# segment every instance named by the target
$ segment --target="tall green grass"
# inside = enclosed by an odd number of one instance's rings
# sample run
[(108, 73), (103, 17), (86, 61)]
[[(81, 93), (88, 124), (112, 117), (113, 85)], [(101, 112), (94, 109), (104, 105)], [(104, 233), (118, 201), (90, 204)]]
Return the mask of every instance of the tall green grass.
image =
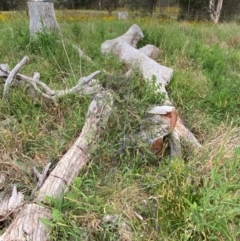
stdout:
[[(108, 130), (101, 134), (99, 141), (90, 151), (91, 155), (90, 162), (75, 180), (69, 191), (59, 200), (52, 200), (51, 208), (53, 219), (49, 221), (41, 220), (50, 226), (52, 240), (123, 240), (123, 222), (127, 228), (125, 240), (230, 240), (240, 240), (239, 198), (239, 150), (238, 146), (239, 104), (239, 93), (240, 51), (238, 25), (234, 23), (215, 25), (208, 23), (201, 24), (136, 18), (128, 21), (89, 20), (81, 22), (60, 21), (61, 35), (41, 33), (34, 40), (29, 37), (28, 21), (24, 15), (19, 15), (18, 19), (5, 23), (0, 23), (0, 63), (7, 63), (11, 69), (25, 55), (29, 56), (29, 62), (20, 72), (30, 76), (36, 71), (40, 72), (42, 80), (54, 89), (62, 89), (75, 85), (81, 76), (85, 76), (98, 69), (110, 71), (111, 77), (102, 72), (99, 78), (103, 86), (114, 94), (114, 108), (108, 124)], [(62, 98), (57, 105), (47, 101), (40, 96), (31, 99), (23, 86), (15, 86), (10, 90), (9, 103), (0, 102), (0, 121), (11, 118), (15, 121), (0, 131), (0, 154), (2, 158), (1, 171), (7, 174), (9, 186), (14, 182), (28, 198), (37, 181), (31, 175), (33, 166), (41, 167), (50, 160), (55, 165), (80, 133), (85, 120), (87, 108), (93, 97), (79, 97), (71, 95)], [(138, 24), (146, 37), (139, 43), (139, 47), (152, 43), (161, 49), (161, 55), (157, 61), (174, 69), (174, 77), (168, 88), (169, 95), (184, 122), (204, 146), (198, 153), (194, 152), (187, 143), (183, 143), (184, 160), (169, 161), (168, 146), (164, 155), (155, 157), (149, 150), (147, 144), (139, 142), (136, 136), (146, 109), (153, 105), (161, 105), (163, 96), (154, 93), (154, 86), (149, 86), (137, 72), (129, 79), (123, 77), (128, 68), (112, 56), (102, 56), (100, 52), (101, 43), (124, 33), (134, 23)], [(80, 58), (72, 44), (79, 46), (95, 63), (88, 63), (84, 58)], [(117, 222), (103, 222), (105, 215), (117, 215)], [(231, 128), (236, 130), (232, 136)], [(0, 93), (4, 90), (1, 84)]]

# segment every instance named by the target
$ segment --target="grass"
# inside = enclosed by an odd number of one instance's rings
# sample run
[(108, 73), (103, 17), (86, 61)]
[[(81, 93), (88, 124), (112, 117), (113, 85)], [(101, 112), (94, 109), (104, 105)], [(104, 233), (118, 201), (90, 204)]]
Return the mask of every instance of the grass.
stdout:
[[(59, 200), (52, 200), (51, 208), (53, 219), (49, 221), (42, 220), (50, 226), (52, 240), (160, 240), (195, 240), (240, 240), (239, 154), (239, 91), (240, 51), (238, 24), (233, 22), (216, 25), (208, 22), (199, 23), (137, 17), (128, 21), (119, 21), (113, 18), (90, 17), (77, 19), (69, 12), (66, 16), (58, 19), (62, 36), (42, 34), (35, 40), (29, 39), (28, 20), (24, 13), (18, 13), (18, 18), (0, 17), (0, 63), (7, 63), (11, 69), (25, 55), (29, 55), (30, 61), (20, 72), (30, 76), (35, 71), (39, 71), (42, 80), (54, 89), (70, 87), (77, 83), (79, 77), (88, 75), (98, 69), (112, 73), (111, 78), (102, 72), (99, 78), (103, 86), (114, 94), (114, 108), (108, 124), (108, 130), (101, 134), (99, 141), (91, 150), (91, 160), (76, 179), (68, 192)], [(32, 175), (33, 165), (41, 169), (50, 160), (54, 165), (69, 148), (79, 134), (84, 123), (87, 109), (92, 97), (65, 96), (55, 105), (38, 96), (32, 99), (21, 85), (11, 88), (8, 104), (0, 101), (0, 121), (10, 120), (9, 124), (0, 129), (0, 140), (1, 172), (7, 175), (7, 186), (2, 190), (5, 191), (15, 183), (28, 199), (37, 182)], [(148, 86), (137, 72), (130, 80), (123, 77), (128, 68), (112, 56), (101, 56), (100, 51), (101, 43), (124, 33), (134, 23), (138, 24), (146, 37), (139, 43), (139, 47), (150, 43), (160, 48), (162, 52), (157, 61), (174, 69), (174, 77), (168, 89), (168, 93), (184, 122), (196, 136), (204, 147), (198, 152), (193, 151), (188, 143), (183, 143), (184, 160), (178, 160), (170, 163), (168, 152), (160, 156), (154, 156), (147, 145), (138, 141), (135, 136), (145, 112), (151, 105), (162, 105), (162, 96), (154, 93), (154, 86)], [(79, 46), (94, 60), (94, 64), (90, 64), (79, 57), (72, 44)], [(117, 217), (116, 221), (103, 222), (106, 215)], [(7, 224), (1, 223), (3, 232)], [(1, 84), (0, 93), (4, 90)]]

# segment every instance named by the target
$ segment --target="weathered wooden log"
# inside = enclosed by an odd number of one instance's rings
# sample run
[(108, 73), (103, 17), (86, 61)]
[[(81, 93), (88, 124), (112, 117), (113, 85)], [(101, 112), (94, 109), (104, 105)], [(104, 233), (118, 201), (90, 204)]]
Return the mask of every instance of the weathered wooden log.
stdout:
[(118, 19), (121, 20), (128, 20), (128, 12), (118, 12)]
[(177, 159), (181, 159), (182, 157), (182, 153), (180, 140), (180, 136), (176, 130), (174, 129), (170, 135), (170, 144), (171, 156), (171, 160)]
[[(128, 64), (130, 68), (138, 70), (143, 76), (143, 78), (150, 82), (156, 82), (156, 92), (160, 92), (165, 95), (165, 100), (164, 104), (169, 106), (169, 110), (166, 109), (166, 113), (163, 113), (165, 107), (160, 106), (154, 107), (150, 111), (146, 112), (152, 116), (147, 117), (147, 121), (151, 123), (147, 128), (143, 127), (139, 135), (145, 140), (148, 140), (154, 153), (158, 153), (163, 141), (163, 137), (170, 134), (171, 157), (181, 157), (181, 153), (180, 136), (197, 147), (201, 146), (195, 137), (183, 124), (180, 118), (178, 116), (177, 120), (172, 120), (178, 115), (173, 115), (173, 108), (165, 87), (170, 83), (170, 81), (173, 75), (173, 69), (161, 65), (149, 57), (151, 55), (144, 48), (139, 50), (135, 49), (137, 43), (143, 36), (141, 29), (136, 25), (134, 24), (126, 33), (121, 36), (114, 39), (105, 41), (101, 46), (101, 52), (104, 54), (113, 53), (121, 61)], [(133, 45), (129, 39), (135, 39), (134, 43)], [(171, 127), (171, 123), (175, 123), (173, 130)], [(139, 38), (133, 38), (136, 34)], [(125, 37), (127, 34), (127, 42)]]
[(87, 150), (90, 144), (96, 140), (98, 135), (101, 128), (105, 127), (106, 124), (111, 111), (111, 106), (113, 102), (111, 94), (108, 92), (102, 92), (97, 94), (92, 102), (89, 107), (86, 121), (81, 134), (74, 144), (62, 158), (57, 165), (50, 175), (39, 190), (38, 198), (36, 199), (43, 201), (45, 196), (50, 196), (55, 198), (60, 197), (63, 192), (68, 188), (72, 181), (74, 177), (78, 175), (79, 171), (86, 163), (88, 159)]
[(145, 138), (142, 139), (148, 140), (151, 145), (151, 149), (157, 154), (161, 150), (163, 138), (168, 135), (170, 136), (171, 159), (181, 158), (181, 150), (180, 137), (182, 138), (196, 147), (202, 147), (198, 141), (195, 137), (190, 131), (190, 130), (183, 125), (182, 121), (176, 112), (175, 108), (171, 106), (156, 106), (147, 111), (147, 114), (151, 114), (151, 116), (147, 118), (147, 122), (150, 123), (145, 130)]
[[(73, 145), (61, 159), (55, 168), (39, 190), (34, 202), (46, 202), (45, 197), (58, 198), (66, 191), (73, 180), (89, 159), (88, 154), (88, 149), (96, 140), (101, 129), (106, 127), (107, 122), (111, 111), (111, 107), (113, 103), (113, 99), (110, 93), (105, 91), (96, 95), (89, 107), (85, 124), (79, 137)], [(49, 240), (48, 235), (48, 228), (41, 223), (40, 218), (51, 219), (51, 213), (49, 208), (37, 205), (38, 204), (26, 204), (17, 215), (12, 223), (0, 238), (0, 241), (44, 241)]]
[(30, 19), (30, 24), (29, 28), (30, 30), (30, 34), (32, 37), (36, 37), (36, 33), (44, 30), (48, 31), (49, 30), (60, 31), (60, 29), (55, 17), (54, 6), (52, 2), (44, 2), (36, 1), (34, 2), (27, 2), (28, 8), (28, 12)]
[[(136, 49), (130, 44), (125, 40), (125, 34), (115, 39), (105, 41), (101, 46), (101, 51), (103, 54), (112, 53), (116, 55), (119, 59), (121, 61), (127, 64), (132, 68), (138, 70), (143, 75), (144, 79), (151, 81), (155, 80), (157, 85), (156, 91), (159, 91), (165, 94), (167, 93), (165, 88), (170, 81), (173, 75), (173, 69), (164, 66), (159, 64), (155, 61), (147, 56), (143, 53)], [(135, 35), (131, 38), (130, 31), (128, 31), (128, 39), (134, 39), (134, 46), (140, 38), (134, 38)], [(167, 100), (169, 98), (166, 96)]]
[[(177, 120), (178, 116), (174, 107), (170, 106), (156, 106), (158, 107), (154, 107), (146, 112), (147, 116), (143, 121), (143, 123), (140, 131), (138, 135), (141, 139), (147, 141), (151, 146), (151, 150), (152, 150), (154, 154), (159, 154), (163, 146), (163, 138), (168, 135), (172, 133), (176, 125)], [(173, 156), (175, 155), (174, 153)]]
[(139, 27), (139, 26), (135, 24), (133, 25), (132, 25), (126, 33), (114, 39), (110, 40), (106, 40), (101, 46), (101, 50), (102, 54), (108, 54), (111, 50), (112, 47), (120, 41), (124, 41), (130, 45), (134, 48), (138, 47), (137, 46), (138, 41), (142, 39), (144, 37), (143, 33)]
[(151, 58), (155, 60), (156, 59), (159, 57), (161, 51), (160, 50), (160, 49), (153, 45), (148, 44), (148, 45), (145, 46), (139, 49), (138, 50), (142, 53)]
[(16, 186), (14, 186), (11, 194), (5, 193), (1, 193), (0, 200), (0, 217), (4, 218), (6, 216), (10, 213), (15, 211), (22, 203), (24, 198), (24, 195), (20, 192), (18, 192)]
[(49, 219), (51, 218), (51, 211), (47, 208), (33, 203), (31, 204), (26, 204), (17, 215), (6, 231), (4, 232), (2, 236), (0, 236), (0, 241), (45, 241), (49, 240), (48, 235), (48, 227), (45, 226), (40, 220), (40, 218)]

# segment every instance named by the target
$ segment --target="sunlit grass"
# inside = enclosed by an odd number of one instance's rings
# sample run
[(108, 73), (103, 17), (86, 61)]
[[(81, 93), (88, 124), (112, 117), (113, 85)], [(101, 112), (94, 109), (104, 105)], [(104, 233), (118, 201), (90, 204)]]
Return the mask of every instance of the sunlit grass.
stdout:
[(7, 15), (6, 14), (0, 13), (0, 22), (5, 22), (7, 19)]

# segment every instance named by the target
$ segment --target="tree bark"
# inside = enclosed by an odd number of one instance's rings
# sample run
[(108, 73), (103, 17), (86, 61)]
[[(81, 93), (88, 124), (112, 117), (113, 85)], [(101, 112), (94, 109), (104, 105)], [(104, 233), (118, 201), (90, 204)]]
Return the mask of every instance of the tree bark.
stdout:
[[(209, 0), (209, 5), (210, 17), (214, 23), (218, 23), (220, 17), (223, 1), (223, 0)], [(217, 3), (215, 2), (217, 1)]]
[(54, 6), (52, 2), (27, 2), (30, 20), (30, 27), (29, 25), (30, 31), (30, 36), (35, 37), (37, 32), (40, 32), (44, 30), (51, 30), (60, 31), (60, 29), (55, 17)]

